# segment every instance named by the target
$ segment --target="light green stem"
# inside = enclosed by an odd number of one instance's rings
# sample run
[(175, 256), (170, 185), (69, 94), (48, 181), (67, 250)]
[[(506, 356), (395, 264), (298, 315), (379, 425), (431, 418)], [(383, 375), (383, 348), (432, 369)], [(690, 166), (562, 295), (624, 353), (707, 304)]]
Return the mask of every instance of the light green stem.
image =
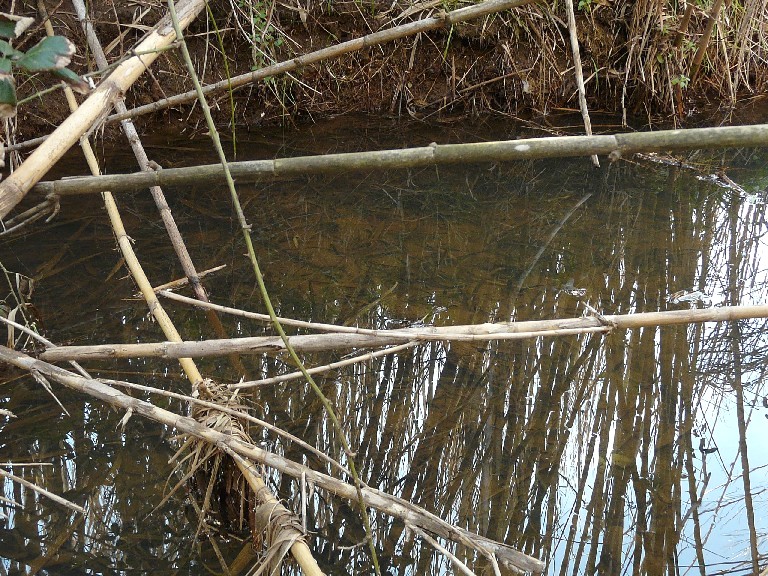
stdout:
[(381, 574), (372, 533), (370, 521), (362, 494), (362, 484), (357, 472), (354, 460), (355, 453), (351, 449), (342, 427), (330, 402), (308, 372), (292, 346), (275, 313), (254, 250), (251, 237), (251, 226), (247, 224), (221, 142), (208, 105), (196, 72), (178, 21), (173, 0), (167, 0), (171, 17), (181, 52), (185, 61), (207, 123), (211, 139), (222, 164), (235, 211), (243, 234), (249, 256), (265, 306), (275, 329), (283, 341), (290, 356), (324, 406), (341, 441), (343, 450), (348, 459), (349, 470), (352, 474), (357, 493), (360, 508), (375, 571), (377, 576)]

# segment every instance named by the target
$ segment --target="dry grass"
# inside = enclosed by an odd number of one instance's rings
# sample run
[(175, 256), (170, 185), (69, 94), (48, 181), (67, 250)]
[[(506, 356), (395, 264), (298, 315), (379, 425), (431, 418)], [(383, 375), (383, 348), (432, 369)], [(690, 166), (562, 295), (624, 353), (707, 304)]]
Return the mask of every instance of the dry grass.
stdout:
[[(536, 3), (475, 21), (369, 49), (302, 69), (291, 76), (270, 79), (234, 93), (234, 114), (226, 95), (218, 101), (219, 121), (249, 126), (352, 112), (374, 112), (447, 122), (490, 110), (519, 117), (544, 116), (560, 109), (576, 109), (577, 97), (563, 3), (556, 1), (550, 4)], [(689, 5), (669, 0), (580, 0), (577, 21), (589, 109), (622, 114), (626, 121), (684, 120), (694, 110), (709, 106), (732, 108), (736, 103), (761, 93), (767, 76), (768, 8), (761, 0), (723, 2), (708, 36), (708, 24), (715, 0)], [(451, 0), (376, 2), (365, 0), (327, 1), (219, 0), (211, 5), (216, 28), (208, 15), (200, 18), (190, 31), (190, 41), (202, 78), (209, 83), (225, 78), (225, 61), (232, 76), (346, 40), (468, 4)], [(93, 2), (94, 20), (112, 61), (129, 48), (165, 10), (160, 1), (116, 9), (111, 3)], [(129, 93), (130, 105), (142, 104), (188, 89), (186, 75), (175, 53), (163, 54), (151, 75)], [(47, 123), (56, 121), (58, 100), (54, 94), (46, 114), (36, 119), (38, 106), (26, 106), (23, 139), (48, 130)], [(79, 28), (62, 9), (52, 16), (59, 32), (70, 36), (81, 49), (74, 65), (91, 69)], [(31, 78), (19, 81), (20, 96), (29, 96), (40, 84)], [(701, 54), (700, 70), (694, 76), (696, 52)], [(690, 5), (690, 20), (684, 18)]]

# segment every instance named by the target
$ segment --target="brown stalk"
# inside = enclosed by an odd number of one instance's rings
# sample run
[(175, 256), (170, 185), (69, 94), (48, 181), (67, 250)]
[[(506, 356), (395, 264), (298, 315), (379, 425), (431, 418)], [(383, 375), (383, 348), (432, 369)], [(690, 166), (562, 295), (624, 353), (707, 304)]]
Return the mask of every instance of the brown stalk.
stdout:
[[(350, 500), (357, 500), (357, 488), (351, 484), (341, 481), (226, 434), (209, 428), (190, 418), (160, 408), (148, 402), (127, 395), (97, 380), (82, 377), (57, 366), (46, 363), (5, 347), (0, 347), (0, 360), (29, 371), (36, 370), (51, 380), (125, 410), (175, 428), (180, 432), (202, 439), (211, 444), (235, 453), (252, 462), (258, 462), (295, 478), (301, 478), (303, 474), (308, 481), (323, 489)], [(494, 553), (503, 565), (525, 571), (542, 572), (543, 563), (508, 546), (452, 525), (406, 500), (363, 485), (362, 492), (366, 505), (409, 522), (436, 535), (461, 543), (475, 549), (479, 547)]]
[(708, 16), (707, 23), (704, 31), (701, 36), (697, 45), (697, 50), (691, 65), (689, 76), (691, 85), (696, 80), (708, 46), (710, 38), (718, 19), (720, 11), (725, 0), (715, 0)]

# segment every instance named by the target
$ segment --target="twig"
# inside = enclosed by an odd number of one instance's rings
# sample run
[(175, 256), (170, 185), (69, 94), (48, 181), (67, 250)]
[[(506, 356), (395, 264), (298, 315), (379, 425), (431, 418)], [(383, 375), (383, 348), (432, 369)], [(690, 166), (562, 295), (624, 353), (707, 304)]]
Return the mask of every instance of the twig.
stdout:
[[(566, 321), (586, 324), (580, 327), (547, 330), (543, 329), (519, 332), (497, 332), (493, 330), (480, 333), (462, 333), (461, 328), (482, 331), (487, 325), (460, 327), (454, 331), (435, 328), (430, 333), (423, 329), (416, 329), (410, 334), (402, 334), (396, 331), (391, 334), (384, 330), (377, 336), (364, 334), (357, 335), (332, 334), (285, 336), (293, 352), (309, 353), (343, 349), (377, 347), (414, 341), (439, 341), (482, 342), (502, 340), (521, 340), (534, 338), (568, 336), (611, 332), (612, 326), (603, 324), (595, 317), (584, 317)], [(277, 354), (289, 351), (284, 341), (278, 336), (266, 337), (248, 337), (217, 340), (128, 344), (108, 344), (85, 346), (59, 346), (41, 353), (40, 358), (46, 361), (89, 360), (117, 358), (146, 358), (155, 357), (170, 359), (225, 356), (234, 352), (241, 354)], [(556, 325), (559, 321), (541, 321)]]
[(82, 507), (44, 489), (24, 479), (6, 471), (0, 468), (0, 477), (5, 477), (26, 487), (50, 499), (55, 502), (81, 514), (85, 514), (85, 509)]
[[(566, 9), (568, 20), (568, 26), (576, 79), (577, 83), (579, 105), (586, 133), (589, 137), (592, 133), (591, 123), (585, 95), (585, 87), (578, 41), (573, 3), (573, 0), (566, 0)], [(592, 155), (591, 158), (595, 167), (599, 167), (599, 161), (597, 155)]]
[(59, 196), (55, 194), (49, 194), (44, 201), (2, 223), (2, 232), (0, 232), (0, 236), (8, 235), (21, 229), (29, 225), (42, 218), (47, 217), (45, 222), (48, 222), (56, 216), (60, 209)]
[(440, 544), (434, 539), (418, 527), (406, 522), (406, 528), (417, 534), (439, 552), (446, 556), (460, 571), (468, 576), (476, 576), (474, 572), (465, 565), (461, 560)]
[[(163, 284), (155, 287), (152, 289), (157, 293), (162, 291), (178, 289), (188, 285), (190, 282), (188, 277), (184, 277)], [(209, 275), (226, 268), (226, 264), (207, 269), (197, 273), (197, 278), (201, 279)], [(207, 299), (201, 301), (207, 305), (209, 302)], [(211, 306), (202, 306), (206, 308), (213, 309)]]
[(705, 29), (700, 38), (697, 46), (697, 50), (691, 65), (689, 76), (690, 80), (689, 87), (696, 79), (702, 62), (706, 53), (710, 38), (713, 31), (723, 4), (723, 0), (715, 0), (709, 14)]
[[(409, 349), (419, 344), (419, 341), (412, 341), (401, 345), (388, 348), (321, 366), (311, 368), (306, 370), (306, 372), (313, 375), (319, 373), (327, 372), (339, 368), (363, 362), (387, 355), (398, 353), (404, 350)], [(305, 374), (299, 371), (270, 378), (259, 380), (239, 383), (230, 385), (230, 389), (241, 389), (253, 387), (270, 385), (278, 383), (302, 378)]]

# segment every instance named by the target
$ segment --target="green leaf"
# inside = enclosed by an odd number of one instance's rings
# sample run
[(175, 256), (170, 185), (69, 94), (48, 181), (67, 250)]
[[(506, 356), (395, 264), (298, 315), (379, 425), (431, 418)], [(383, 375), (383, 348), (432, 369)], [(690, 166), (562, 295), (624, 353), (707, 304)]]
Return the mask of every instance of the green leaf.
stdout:
[(16, 61), (16, 65), (29, 71), (33, 72), (59, 69), (67, 66), (71, 60), (71, 56), (75, 53), (76, 49), (73, 43), (63, 36), (52, 36), (45, 38), (31, 48), (22, 56)]
[(8, 42), (4, 40), (0, 40), (0, 57), (6, 57), (17, 58), (23, 55), (23, 53), (14, 49)]
[(17, 101), (14, 81), (12, 76), (8, 74), (2, 74), (0, 77), (0, 118), (10, 118), (16, 115), (16, 105)]
[(90, 90), (90, 85), (82, 78), (67, 68), (62, 68), (53, 71), (53, 74), (69, 84), (74, 91), (83, 94), (87, 94)]
[(34, 21), (34, 18), (18, 16), (12, 14), (0, 12), (0, 37), (11, 39), (19, 37)]

